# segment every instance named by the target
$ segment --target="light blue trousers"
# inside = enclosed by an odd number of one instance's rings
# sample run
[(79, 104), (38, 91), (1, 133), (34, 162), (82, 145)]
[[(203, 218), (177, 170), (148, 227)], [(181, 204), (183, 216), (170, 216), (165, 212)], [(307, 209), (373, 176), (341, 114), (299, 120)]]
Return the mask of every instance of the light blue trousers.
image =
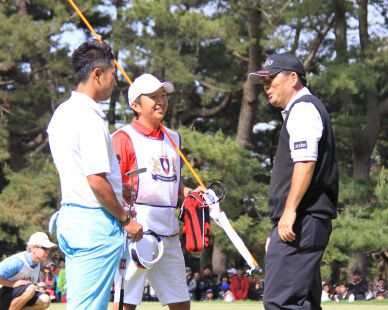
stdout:
[(89, 208), (80, 206), (68, 205), (63, 205), (60, 211), (57, 222), (57, 237), (60, 249), (65, 253), (67, 296), (67, 310), (107, 310), (114, 274), (117, 268), (123, 245), (122, 225), (107, 211), (103, 208)]

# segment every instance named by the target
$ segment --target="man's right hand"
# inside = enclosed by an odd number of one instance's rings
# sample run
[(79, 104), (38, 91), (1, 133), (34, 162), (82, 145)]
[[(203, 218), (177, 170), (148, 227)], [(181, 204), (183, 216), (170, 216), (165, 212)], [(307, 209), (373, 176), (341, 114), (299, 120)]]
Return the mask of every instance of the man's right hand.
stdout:
[(134, 241), (139, 241), (143, 236), (143, 228), (141, 224), (137, 222), (133, 219), (132, 218), (128, 224), (124, 226), (125, 231), (127, 232), (130, 237), (131, 240)]
[(135, 201), (136, 197), (136, 191), (133, 191), (131, 185), (124, 183), (123, 182), (122, 189), (122, 195), (123, 199), (126, 203), (130, 205)]

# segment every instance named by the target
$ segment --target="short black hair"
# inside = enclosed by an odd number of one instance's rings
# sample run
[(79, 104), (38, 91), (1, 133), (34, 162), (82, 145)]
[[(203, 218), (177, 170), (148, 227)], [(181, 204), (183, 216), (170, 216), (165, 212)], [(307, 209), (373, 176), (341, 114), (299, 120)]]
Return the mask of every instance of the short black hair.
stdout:
[(342, 285), (347, 288), (349, 287), (348, 282), (344, 280), (343, 280), (339, 282), (337, 286), (342, 286)]
[(91, 40), (83, 43), (76, 49), (72, 55), (72, 62), (73, 68), (76, 74), (77, 81), (77, 85), (81, 82), (85, 82), (89, 77), (92, 70), (96, 68), (100, 68), (104, 71), (112, 66), (112, 61), (114, 58), (112, 52), (111, 47), (103, 43), (101, 43), (97, 40)]
[[(299, 80), (303, 87), (307, 87), (307, 81), (305, 75), (304, 75), (300, 73), (295, 72), (297, 75)], [(280, 72), (282, 72), (286, 75), (288, 75), (292, 73), (293, 72), (295, 71), (284, 70), (282, 71)]]

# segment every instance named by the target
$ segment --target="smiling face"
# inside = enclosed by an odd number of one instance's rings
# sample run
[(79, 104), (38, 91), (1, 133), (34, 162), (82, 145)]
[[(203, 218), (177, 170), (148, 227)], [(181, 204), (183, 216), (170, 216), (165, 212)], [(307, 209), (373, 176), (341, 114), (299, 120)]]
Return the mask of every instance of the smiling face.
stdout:
[(166, 92), (163, 87), (162, 87), (152, 93), (148, 94), (141, 94), (139, 102), (136, 101), (132, 103), (131, 107), (138, 115), (138, 119), (140, 122), (148, 127), (155, 129), (159, 128), (159, 124), (163, 119), (166, 113), (168, 106), (168, 101)]

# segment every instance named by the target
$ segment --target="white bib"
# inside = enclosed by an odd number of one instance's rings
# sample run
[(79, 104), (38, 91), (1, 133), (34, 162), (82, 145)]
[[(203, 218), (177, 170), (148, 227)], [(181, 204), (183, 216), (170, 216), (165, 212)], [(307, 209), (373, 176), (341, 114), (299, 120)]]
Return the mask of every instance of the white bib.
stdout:
[[(179, 155), (171, 143), (166, 135), (160, 139), (148, 137), (135, 130), (130, 124), (120, 129), (128, 134), (131, 139), (135, 151), (137, 168), (147, 168), (146, 172), (138, 175), (138, 185), (135, 209), (137, 213), (136, 220), (143, 225), (143, 231), (150, 229), (160, 235), (168, 236), (177, 234), (179, 230), (179, 226), (175, 214), (178, 197), (181, 167)], [(178, 133), (166, 128), (176, 144), (180, 147), (180, 138)]]
[(29, 280), (32, 283), (37, 283), (39, 278), (40, 270), (40, 264), (39, 264), (34, 268), (31, 267), (25, 257), (25, 252), (21, 252), (14, 255), (12, 256), (20, 258), (23, 262), (23, 268), (16, 274), (12, 277), (6, 280), (15, 281), (21, 279)]

